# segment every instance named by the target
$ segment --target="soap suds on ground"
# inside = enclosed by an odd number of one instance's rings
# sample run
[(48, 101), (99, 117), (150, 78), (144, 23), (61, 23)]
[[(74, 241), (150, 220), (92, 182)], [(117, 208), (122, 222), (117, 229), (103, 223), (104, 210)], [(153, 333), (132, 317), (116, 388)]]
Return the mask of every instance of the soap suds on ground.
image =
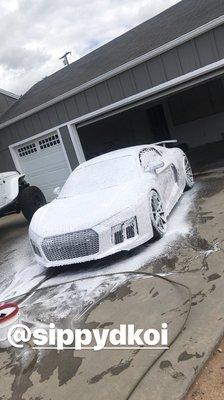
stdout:
[[(69, 305), (76, 304), (75, 310), (73, 306), (73, 313), (77, 313), (77, 317), (81, 315), (83, 309), (87, 308), (96, 300), (106, 293), (116, 290), (116, 288), (127, 280), (127, 276), (115, 275), (110, 277), (100, 276), (103, 274), (116, 273), (128, 271), (135, 271), (162, 255), (168, 254), (173, 251), (174, 243), (180, 240), (190, 232), (192, 228), (189, 214), (194, 204), (194, 200), (200, 185), (196, 184), (192, 190), (184, 194), (172, 212), (168, 220), (168, 229), (164, 237), (156, 242), (150, 242), (134, 250), (129, 255), (109, 259), (100, 261), (95, 263), (90, 267), (84, 263), (64, 271), (62, 266), (62, 273), (47, 281), (42, 286), (44, 295), (44, 299), (39, 299), (40, 291), (33, 297), (34, 303), (42, 310), (41, 315), (44, 315), (44, 309), (48, 311), (48, 317), (56, 313), (61, 318), (66, 318), (69, 314), (71, 310)], [(1, 294), (1, 300), (2, 302), (13, 297), (20, 296), (27, 292), (44, 278), (45, 270), (34, 262), (31, 265), (24, 267), (25, 260), (18, 260), (18, 265), (17, 269), (11, 283)], [(94, 279), (81, 280), (79, 279), (91, 277)], [(73, 280), (80, 280), (77, 282), (69, 282)], [(60, 286), (50, 288), (55, 285)]]

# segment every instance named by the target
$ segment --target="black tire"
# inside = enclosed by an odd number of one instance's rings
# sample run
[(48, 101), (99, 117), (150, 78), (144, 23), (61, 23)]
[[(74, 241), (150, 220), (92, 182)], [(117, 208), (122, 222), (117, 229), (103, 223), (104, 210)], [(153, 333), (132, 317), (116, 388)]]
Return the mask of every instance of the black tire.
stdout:
[(27, 220), (29, 222), (30, 222), (34, 213), (41, 207), (46, 204), (46, 200), (44, 195), (41, 190), (37, 187), (33, 186), (29, 186), (22, 190), (19, 196), (19, 202), (20, 208), (24, 216)]
[[(150, 217), (152, 225), (153, 231), (153, 236), (154, 240), (157, 240), (164, 236), (165, 233), (167, 228), (167, 221), (165, 213), (163, 207), (162, 201), (160, 196), (157, 191), (153, 190), (152, 190), (149, 197)], [(154, 204), (153, 204), (156, 199), (160, 202), (161, 209), (160, 213), (160, 217), (161, 217), (163, 222), (161, 226), (160, 225), (156, 223), (155, 215)], [(163, 224), (163, 228), (162, 226)]]
[(193, 187), (194, 183), (194, 181), (192, 169), (189, 161), (186, 155), (185, 154), (183, 160), (183, 164), (185, 179), (185, 191), (189, 190)]

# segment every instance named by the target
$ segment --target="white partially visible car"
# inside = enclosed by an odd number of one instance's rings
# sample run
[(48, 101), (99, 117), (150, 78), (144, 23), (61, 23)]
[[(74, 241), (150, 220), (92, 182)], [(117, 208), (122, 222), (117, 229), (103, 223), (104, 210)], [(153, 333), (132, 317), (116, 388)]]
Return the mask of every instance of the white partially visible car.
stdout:
[(53, 267), (99, 259), (120, 251), (127, 251), (134, 248), (154, 237), (159, 238), (165, 234), (167, 225), (167, 217), (185, 189), (191, 188), (194, 182), (191, 167), (185, 154), (178, 148), (167, 148), (159, 144), (151, 144), (132, 147), (114, 151), (92, 159), (78, 166), (72, 173), (66, 182), (57, 198), (37, 211), (32, 218), (29, 232), (31, 244), (37, 261), (46, 267)]
[(31, 186), (25, 179), (25, 175), (20, 173), (16, 171), (10, 171), (8, 172), (0, 173), (0, 217), (2, 217), (14, 213), (20, 213), (21, 211), (27, 220), (30, 221), (33, 215), (37, 210), (37, 209), (46, 204), (46, 200), (44, 195), (40, 189), (35, 186)]

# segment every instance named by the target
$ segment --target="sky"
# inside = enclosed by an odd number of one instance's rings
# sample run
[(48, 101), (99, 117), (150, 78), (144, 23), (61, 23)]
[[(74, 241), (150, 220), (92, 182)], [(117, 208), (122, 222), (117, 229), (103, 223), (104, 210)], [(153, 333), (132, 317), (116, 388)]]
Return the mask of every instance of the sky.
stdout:
[(52, 0), (0, 0), (0, 88), (13, 92), (20, 95), (27, 91), (33, 84), (63, 67), (63, 63), (59, 58), (67, 51), (71, 51), (70, 62), (74, 61), (94, 49), (120, 35), (142, 22), (152, 17), (178, 2), (179, 0)]

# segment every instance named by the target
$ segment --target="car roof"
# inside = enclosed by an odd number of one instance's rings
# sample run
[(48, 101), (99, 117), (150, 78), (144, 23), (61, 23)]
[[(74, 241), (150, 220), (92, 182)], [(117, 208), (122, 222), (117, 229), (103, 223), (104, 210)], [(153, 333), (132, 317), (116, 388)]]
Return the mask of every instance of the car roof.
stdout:
[(146, 147), (155, 147), (161, 149), (161, 146), (160, 146), (153, 144), (142, 144), (144, 145), (140, 145), (129, 147), (124, 148), (110, 152), (101, 155), (93, 158), (81, 164), (78, 168), (81, 168), (86, 166), (95, 164), (99, 162), (104, 161), (111, 159), (119, 158), (132, 155), (136, 156), (139, 152), (142, 149)]
[(12, 176), (16, 176), (21, 175), (16, 171), (10, 171), (6, 172), (0, 173), (0, 179), (2, 179)]

